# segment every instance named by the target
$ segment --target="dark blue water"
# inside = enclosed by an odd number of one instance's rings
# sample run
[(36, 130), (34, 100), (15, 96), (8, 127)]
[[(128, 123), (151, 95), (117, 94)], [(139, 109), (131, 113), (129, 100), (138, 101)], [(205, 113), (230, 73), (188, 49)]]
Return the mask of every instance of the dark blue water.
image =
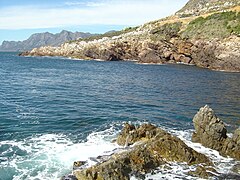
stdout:
[[(219, 117), (225, 121), (230, 131), (240, 126), (240, 73), (229, 73), (212, 71), (191, 66), (177, 65), (141, 65), (130, 62), (109, 62), (87, 61), (77, 61), (58, 58), (46, 58), (19, 57), (14, 53), (0, 53), (0, 160), (1, 164), (0, 171), (0, 178), (10, 179), (17, 178), (23, 179), (33, 177), (40, 177), (40, 173), (51, 167), (46, 167), (42, 169), (36, 169), (29, 175), (31, 167), (25, 158), (33, 157), (32, 147), (36, 142), (44, 143), (49, 141), (58, 144), (70, 142), (71, 145), (87, 141), (87, 137), (93, 132), (105, 131), (113, 126), (117, 127), (126, 121), (137, 122), (150, 122), (165, 127), (180, 130), (186, 130), (193, 129), (192, 118), (199, 108), (207, 104), (213, 108)], [(27, 168), (26, 175), (19, 177), (18, 173), (23, 173)], [(47, 173), (55, 172), (58, 166), (54, 167)], [(36, 147), (36, 152), (45, 148)], [(19, 162), (19, 168), (13, 166)], [(50, 135), (50, 140), (46, 139)]]

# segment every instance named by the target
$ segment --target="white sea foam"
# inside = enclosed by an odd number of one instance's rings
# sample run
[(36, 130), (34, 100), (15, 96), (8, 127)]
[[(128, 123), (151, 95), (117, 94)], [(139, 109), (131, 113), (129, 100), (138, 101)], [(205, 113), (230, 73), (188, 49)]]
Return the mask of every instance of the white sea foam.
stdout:
[(179, 131), (174, 130), (170, 130), (170, 132), (178, 137), (185, 142), (188, 146), (192, 148), (198, 152), (204, 154), (211, 159), (211, 160), (214, 164), (216, 169), (219, 173), (227, 173), (231, 172), (230, 169), (237, 163), (233, 158), (225, 157), (221, 156), (218, 151), (208, 148), (207, 148), (203, 146), (199, 143), (193, 143), (191, 140), (191, 136), (193, 132), (193, 130)]
[[(185, 163), (170, 162), (170, 163), (161, 166), (152, 173), (147, 174), (145, 178), (147, 180), (161, 180), (159, 179), (173, 180), (178, 179), (178, 180), (182, 179), (191, 180), (197, 179), (195, 180), (201, 180), (201, 178), (195, 177), (188, 175), (189, 170), (190, 171), (194, 171), (196, 169), (195, 166), (189, 166)], [(131, 180), (137, 180), (137, 178), (135, 177), (131, 177)]]
[[(109, 154), (112, 150), (116, 149), (118, 146), (110, 141), (116, 134), (114, 134), (118, 132), (111, 128), (105, 131), (97, 132), (93, 133), (88, 136), (86, 142), (78, 143), (73, 143), (68, 137), (64, 135), (48, 134), (30, 138), (20, 141), (4, 141), (0, 142), (0, 149), (4, 148), (3, 146), (8, 147), (1, 155), (1, 160), (0, 158), (1, 166), (0, 170), (1, 178), (5, 180), (12, 179), (16, 180), (23, 179), (44, 179), (48, 180), (57, 179), (66, 174), (71, 173), (73, 162), (78, 160), (87, 161), (90, 166), (96, 163), (96, 162), (90, 160), (89, 157), (96, 157), (99, 155), (105, 155)], [(10, 157), (6, 157), (10, 155), (9, 154), (13, 155)]]
[[(63, 175), (71, 173), (72, 167), (74, 161), (87, 161), (89, 167), (90, 166), (96, 164), (95, 158), (100, 155), (111, 155), (119, 146), (111, 142), (119, 132), (113, 125), (112, 127), (106, 130), (89, 134), (85, 142), (75, 143), (65, 135), (49, 134), (33, 137), (20, 141), (4, 141), (0, 142), (0, 149), (6, 149), (2, 153), (0, 157), (1, 166), (0, 170), (1, 178), (5, 180), (12, 179), (16, 180), (23, 179), (31, 179), (29, 180), (38, 179), (58, 179)], [(221, 173), (229, 173), (231, 168), (236, 162), (232, 159), (223, 157), (216, 151), (204, 147), (200, 144), (191, 142), (191, 138), (192, 130), (182, 131), (164, 128), (171, 133), (177, 136), (185, 142), (189, 146), (197, 151), (206, 155), (211, 159), (216, 167), (216, 170)], [(161, 166), (152, 173), (146, 175), (146, 180), (170, 179), (168, 180), (177, 179), (194, 179), (194, 177), (190, 176), (187, 172), (195, 170), (196, 166), (189, 166), (185, 163), (169, 162), (169, 163)], [(14, 172), (16, 174), (12, 177), (8, 175)], [(133, 176), (131, 180), (138, 179)], [(137, 122), (137, 124), (142, 124), (142, 122)], [(8, 155), (12, 153), (12, 157)]]

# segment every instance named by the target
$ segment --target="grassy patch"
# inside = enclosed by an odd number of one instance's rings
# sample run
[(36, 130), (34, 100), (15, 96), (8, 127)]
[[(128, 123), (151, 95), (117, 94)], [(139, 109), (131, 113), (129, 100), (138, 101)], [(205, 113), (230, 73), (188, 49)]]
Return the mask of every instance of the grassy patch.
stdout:
[(230, 12), (226, 12), (216, 13), (205, 18), (201, 17), (198, 18), (189, 23), (185, 31), (181, 34), (182, 38), (201, 38), (205, 39), (218, 38), (225, 38), (231, 35), (231, 34), (240, 35), (240, 13), (239, 13), (231, 11)]

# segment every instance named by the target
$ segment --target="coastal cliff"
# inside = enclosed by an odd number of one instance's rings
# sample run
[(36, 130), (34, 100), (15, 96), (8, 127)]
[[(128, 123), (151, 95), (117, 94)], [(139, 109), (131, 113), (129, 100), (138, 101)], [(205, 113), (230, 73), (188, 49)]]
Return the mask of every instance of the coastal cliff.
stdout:
[[(87, 180), (109, 179), (114, 180), (124, 179), (128, 180), (132, 177), (137, 177), (137, 179), (145, 179), (146, 174), (150, 173), (154, 174), (154, 170), (161, 166), (163, 168), (171, 168), (170, 162), (184, 163), (188, 166), (194, 167), (192, 170), (184, 172), (193, 177), (198, 177), (206, 179), (210, 178), (217, 179), (236, 179), (240, 178), (239, 163), (235, 166), (226, 174), (217, 171), (215, 165), (210, 158), (203, 154), (196, 151), (187, 145), (179, 138), (156, 126), (149, 124), (145, 124), (138, 126), (136, 126), (126, 123), (115, 141), (118, 145), (124, 148), (108, 156), (100, 156), (96, 158), (97, 164), (88, 167), (87, 162), (81, 161), (74, 162), (73, 169), (73, 174), (62, 177), (62, 180), (72, 179)], [(200, 109), (194, 117), (193, 120), (195, 131), (192, 136), (192, 141), (201, 143), (204, 146), (217, 150), (224, 156), (229, 156), (238, 160), (240, 160), (240, 129), (236, 130), (231, 138), (227, 136), (227, 131), (223, 122), (218, 118), (210, 107), (206, 105)]]
[(34, 49), (20, 54), (24, 56), (61, 56), (79, 59), (100, 59), (108, 61), (125, 60), (134, 60), (140, 63), (156, 63), (160, 64), (167, 63), (181, 63), (194, 65), (205, 68), (225, 71), (240, 72), (240, 6), (239, 2), (234, 0), (220, 1), (190, 0), (185, 7), (174, 15), (163, 19), (145, 24), (139, 27), (125, 29), (107, 36), (105, 35), (92, 37), (83, 41), (82, 40), (65, 43), (58, 47), (46, 46)]

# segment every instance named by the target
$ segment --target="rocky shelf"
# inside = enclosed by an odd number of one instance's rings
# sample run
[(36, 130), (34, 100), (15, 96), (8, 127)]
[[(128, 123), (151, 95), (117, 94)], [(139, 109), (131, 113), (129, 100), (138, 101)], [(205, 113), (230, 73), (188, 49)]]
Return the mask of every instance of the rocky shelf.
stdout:
[[(80, 161), (74, 162), (72, 175), (66, 175), (60, 179), (65, 180), (129, 180), (131, 176), (139, 177), (139, 179), (144, 179), (147, 173), (152, 173), (157, 168), (170, 162), (183, 162), (190, 166), (195, 165), (195, 171), (189, 171), (188, 174), (196, 177), (205, 178), (213, 177), (219, 179), (223, 179), (227, 177), (227, 179), (240, 179), (240, 165), (238, 164), (234, 166), (231, 173), (227, 174), (218, 173), (214, 166), (214, 164), (209, 157), (196, 151), (185, 144), (182, 140), (160, 128), (150, 124), (145, 124), (138, 126), (136, 126), (126, 123), (124, 127), (114, 142), (123, 147), (123, 151), (114, 153), (108, 156), (100, 156), (95, 159), (99, 162), (95, 165), (90, 167), (86, 167), (86, 162)], [(218, 118), (210, 107), (206, 105), (205, 107), (200, 108), (199, 112), (194, 116), (193, 120), (195, 131), (192, 136), (192, 141), (201, 143), (202, 145), (219, 151), (221, 155), (231, 157), (240, 160), (240, 128), (235, 131), (232, 138), (228, 137), (226, 128), (223, 122)]]

